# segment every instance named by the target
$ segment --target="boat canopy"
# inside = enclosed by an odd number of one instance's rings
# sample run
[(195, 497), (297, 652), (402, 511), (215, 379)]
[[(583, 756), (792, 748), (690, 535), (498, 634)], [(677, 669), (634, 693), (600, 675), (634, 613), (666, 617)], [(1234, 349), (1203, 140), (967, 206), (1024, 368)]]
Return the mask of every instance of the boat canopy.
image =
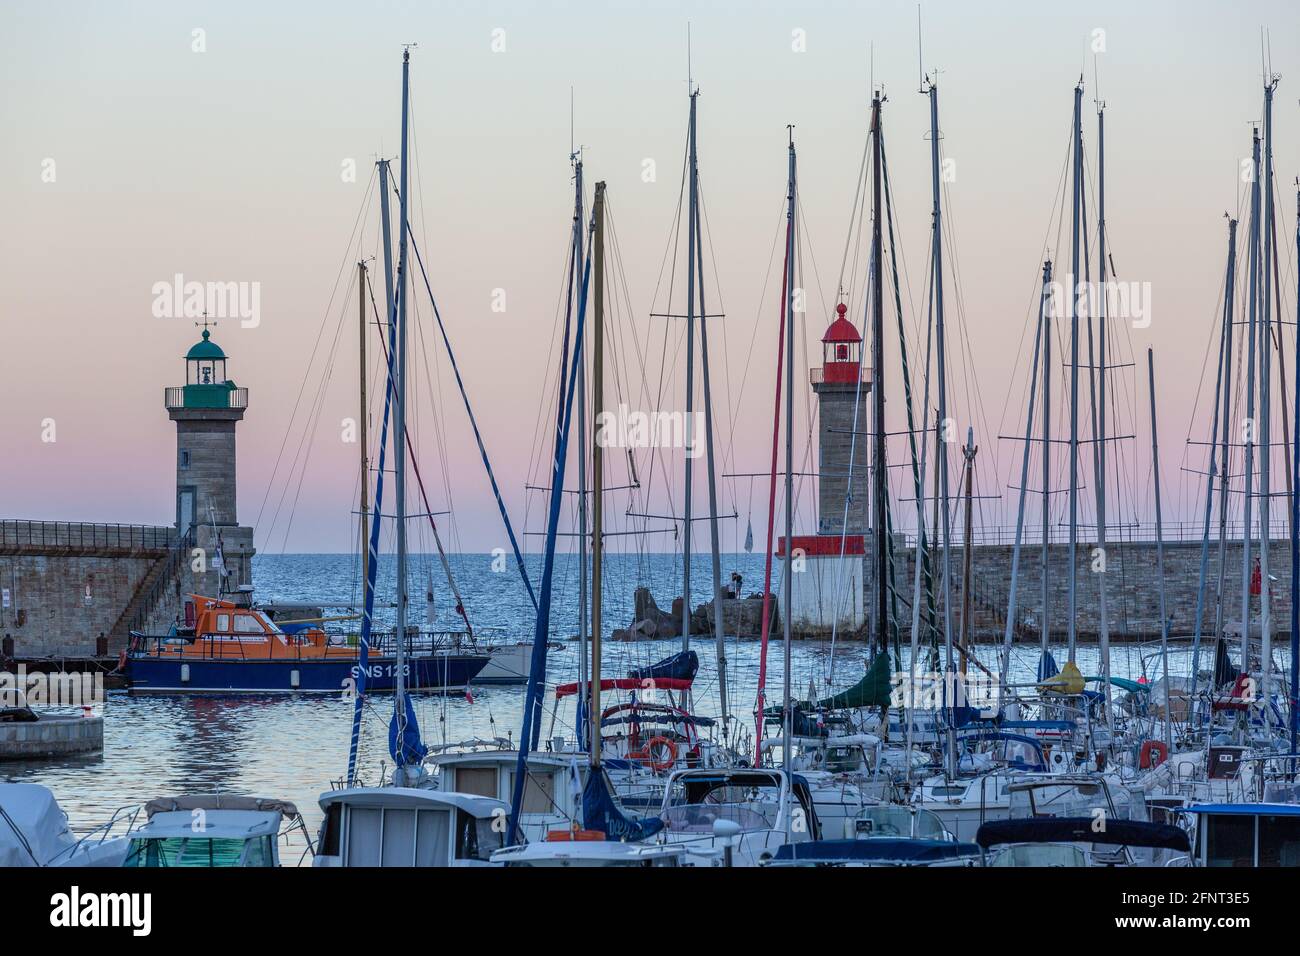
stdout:
[(1181, 828), (1170, 824), (1114, 819), (1105, 819), (1104, 828), (1099, 831), (1097, 817), (1040, 817), (991, 821), (982, 824), (976, 834), (976, 843), (986, 849), (994, 846), (1017, 843), (1085, 843), (1165, 849), (1187, 853), (1191, 850), (1187, 832)]
[(1217, 804), (1202, 804), (1175, 808), (1176, 812), (1201, 814), (1255, 816), (1300, 816), (1300, 806), (1289, 804), (1261, 803), (1221, 803)]
[(801, 861), (805, 862), (830, 863), (850, 862), (929, 863), (978, 857), (982, 851), (976, 844), (942, 840), (895, 838), (876, 838), (868, 840), (827, 840), (786, 844), (779, 847), (773, 859), (775, 863)]
[[(1150, 693), (1151, 689), (1151, 685), (1137, 682), (1129, 679), (1111, 676), (1109, 679), (1110, 684), (1132, 693)], [(1104, 683), (1106, 678), (1099, 676), (1088, 676), (1084, 678), (1086, 683)]]
[(153, 817), (156, 813), (165, 812), (203, 810), (236, 810), (243, 811), (276, 812), (290, 818), (299, 816), (296, 806), (291, 802), (277, 799), (219, 794), (196, 794), (153, 799), (145, 804), (145, 810), (148, 817)]
[(628, 672), (628, 678), (640, 681), (647, 680), (676, 679), (692, 681), (698, 672), (699, 664), (698, 656), (694, 650), (685, 650), (646, 667), (634, 668)]

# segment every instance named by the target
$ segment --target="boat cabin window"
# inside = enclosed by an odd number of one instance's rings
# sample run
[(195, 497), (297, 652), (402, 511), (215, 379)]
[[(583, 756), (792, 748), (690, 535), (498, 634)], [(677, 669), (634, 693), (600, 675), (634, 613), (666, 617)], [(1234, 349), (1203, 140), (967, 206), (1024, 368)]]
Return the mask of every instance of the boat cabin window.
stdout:
[(490, 861), (491, 853), (504, 847), (504, 830), (494, 825), (496, 821), (491, 817), (478, 819), (466, 811), (457, 809), (457, 826), (456, 859)]
[(1249, 815), (1211, 815), (1206, 816), (1204, 823), (1205, 853), (1205, 864), (1212, 867), (1252, 867), (1254, 863), (1254, 845), (1256, 818)]
[(152, 868), (159, 867), (259, 867), (274, 866), (275, 856), (270, 835), (250, 839), (186, 837), (182, 838), (149, 838), (132, 840), (123, 865), (127, 867)]
[(856, 772), (864, 767), (865, 761), (863, 749), (859, 746), (851, 746), (849, 747), (829, 747), (826, 752), (826, 760), (825, 769), (832, 773)]
[(1300, 818), (1293, 816), (1261, 816), (1259, 820), (1258, 835), (1258, 867), (1293, 867), (1300, 866)]
[(348, 811), (343, 865), (347, 866), (426, 867), (447, 866), (451, 817), (449, 809), (349, 807)]
[(216, 630), (219, 632), (230, 632), (231, 628), (231, 619), (229, 614), (223, 613), (216, 616)]
[(498, 772), (495, 767), (482, 768), (470, 767), (457, 767), (455, 771), (455, 785), (451, 789), (457, 792), (492, 798), (498, 798), (498, 791), (497, 782)]
[(1213, 867), (1291, 867), (1300, 865), (1300, 817), (1290, 815), (1246, 814), (1207, 814), (1202, 823), (1205, 865)]

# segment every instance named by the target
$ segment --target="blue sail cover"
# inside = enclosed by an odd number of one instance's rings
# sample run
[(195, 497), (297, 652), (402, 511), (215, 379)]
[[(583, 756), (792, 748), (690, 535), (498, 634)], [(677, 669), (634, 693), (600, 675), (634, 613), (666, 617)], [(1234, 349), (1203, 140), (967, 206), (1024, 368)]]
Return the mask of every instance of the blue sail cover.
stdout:
[(603, 831), (609, 841), (637, 842), (651, 837), (663, 828), (663, 821), (656, 817), (636, 819), (627, 817), (612, 796), (603, 767), (591, 768), (582, 796), (583, 824), (585, 829)]
[(1042, 655), (1038, 666), (1037, 679), (1041, 682), (1057, 675), (1060, 670), (1051, 652), (1045, 650)]
[(699, 659), (695, 651), (686, 649), (647, 667), (635, 668), (628, 672), (628, 677), (632, 679), (652, 680), (659, 679), (672, 679), (693, 680), (699, 670)]
[(398, 738), (398, 715), (396, 703), (389, 727), (389, 752), (398, 766), (405, 766), (421, 762), (427, 754), (427, 748), (422, 742), (411, 695), (407, 692), (404, 696), (405, 708), (405, 725), (400, 748)]

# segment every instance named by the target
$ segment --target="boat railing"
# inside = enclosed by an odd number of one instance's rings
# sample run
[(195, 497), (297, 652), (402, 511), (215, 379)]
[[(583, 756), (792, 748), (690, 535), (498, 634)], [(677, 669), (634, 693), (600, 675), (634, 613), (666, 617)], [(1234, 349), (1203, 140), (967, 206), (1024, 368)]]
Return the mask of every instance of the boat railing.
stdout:
[[(165, 647), (189, 646), (180, 657), (207, 659), (304, 659), (303, 650), (308, 644), (295, 635), (276, 632), (259, 632), (220, 634), (218, 640), (205, 640), (200, 636), (169, 634), (147, 634), (132, 630), (130, 649), (132, 654), (150, 657), (163, 657)], [(409, 632), (405, 644), (406, 655), (414, 657), (459, 652), (473, 652), (480, 649), (466, 631)], [(379, 656), (393, 656), (396, 651), (396, 639), (392, 632), (372, 633), (369, 643), (369, 654)], [(288, 655), (276, 652), (277, 639), (292, 652)], [(348, 635), (352, 642), (348, 646), (359, 649), (359, 637)], [(336, 647), (340, 635), (331, 635), (330, 640)], [(232, 645), (238, 648), (238, 653), (233, 655), (228, 652)]]
[[(412, 656), (474, 650), (477, 644), (467, 631), (436, 630), (432, 631), (412, 631), (407, 632), (404, 649), (406, 654)], [(395, 632), (372, 632), (370, 643), (370, 653), (386, 656), (395, 654), (397, 645)]]
[(143, 803), (119, 807), (107, 822), (95, 827), (84, 834), (74, 843), (66, 847), (50, 859), (46, 865), (55, 865), (64, 858), (70, 859), (85, 848), (101, 845), (111, 839), (128, 836), (135, 826), (136, 821), (144, 808)]

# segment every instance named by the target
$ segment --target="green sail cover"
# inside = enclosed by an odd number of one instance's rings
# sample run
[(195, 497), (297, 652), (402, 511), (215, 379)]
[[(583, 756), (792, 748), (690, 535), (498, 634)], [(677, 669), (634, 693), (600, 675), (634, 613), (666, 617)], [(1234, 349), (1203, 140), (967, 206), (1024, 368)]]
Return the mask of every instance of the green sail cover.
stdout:
[(846, 690), (817, 702), (817, 708), (829, 709), (886, 706), (890, 705), (892, 685), (892, 676), (888, 653), (880, 652), (876, 656), (859, 682)]

